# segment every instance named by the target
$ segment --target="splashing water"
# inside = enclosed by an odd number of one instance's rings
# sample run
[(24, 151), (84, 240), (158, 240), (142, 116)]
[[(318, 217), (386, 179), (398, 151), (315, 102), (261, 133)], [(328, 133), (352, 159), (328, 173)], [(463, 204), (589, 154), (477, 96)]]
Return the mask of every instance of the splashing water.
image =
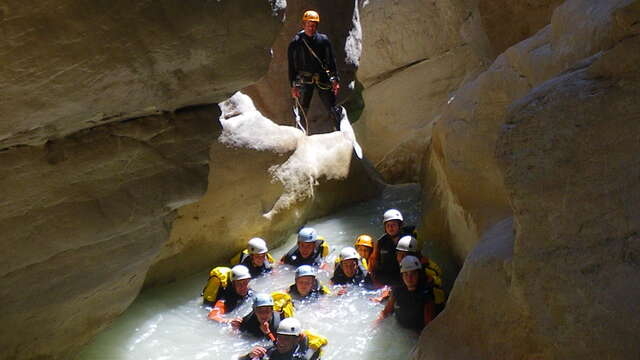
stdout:
[[(92, 360), (125, 360), (232, 359), (245, 354), (255, 345), (268, 343), (237, 332), (228, 325), (223, 325), (207, 320), (207, 312), (201, 306), (200, 290), (206, 281), (206, 270), (203, 273), (170, 285), (146, 291), (140, 295), (128, 310), (81, 352), (79, 359)], [(387, 319), (379, 327), (373, 327), (373, 323), (383, 306), (369, 301), (377, 293), (365, 291), (359, 288), (353, 288), (344, 296), (327, 295), (315, 302), (296, 305), (296, 317), (303, 323), (303, 328), (312, 330), (328, 338), (329, 342), (324, 351), (323, 359), (406, 359), (418, 338), (416, 333), (400, 328), (392, 317)], [(344, 246), (352, 246), (355, 237), (365, 232), (377, 238), (381, 232), (382, 212), (391, 207), (401, 210), (407, 224), (415, 224), (418, 218), (419, 204), (419, 187), (415, 185), (387, 187), (380, 198), (358, 204), (328, 217), (318, 219), (307, 224), (313, 227), (329, 241), (332, 250), (327, 261), (331, 264)], [(271, 275), (252, 280), (251, 287), (260, 292), (283, 290), (293, 283), (293, 269), (278, 266)], [(296, 242), (293, 233), (282, 247), (270, 251), (277, 260)], [(252, 306), (247, 302), (226, 316), (230, 318), (247, 314)], [(332, 270), (328, 271), (321, 270), (318, 277), (323, 284), (328, 285)]]

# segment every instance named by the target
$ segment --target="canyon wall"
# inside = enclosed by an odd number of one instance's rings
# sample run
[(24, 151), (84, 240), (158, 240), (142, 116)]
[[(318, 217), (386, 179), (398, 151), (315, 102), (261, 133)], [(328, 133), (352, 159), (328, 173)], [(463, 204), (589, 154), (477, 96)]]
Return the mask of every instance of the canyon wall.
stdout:
[(268, 1), (168, 1), (125, 3), (88, 3), (72, 0), (35, 5), (11, 0), (0, 5), (0, 59), (3, 65), (0, 71), (0, 200), (0, 238), (4, 251), (0, 268), (0, 320), (0, 357), (7, 359), (68, 359), (74, 351), (128, 307), (141, 289), (146, 273), (168, 237), (177, 209), (200, 198), (207, 189), (209, 146), (216, 138), (217, 102), (258, 79), (268, 69), (270, 47), (281, 26), (282, 11)]

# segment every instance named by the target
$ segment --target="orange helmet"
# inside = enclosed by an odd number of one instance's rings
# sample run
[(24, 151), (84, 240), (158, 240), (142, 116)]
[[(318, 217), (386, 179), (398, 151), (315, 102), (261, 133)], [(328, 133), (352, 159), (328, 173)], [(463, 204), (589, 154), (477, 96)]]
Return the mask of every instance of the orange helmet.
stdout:
[(368, 247), (373, 248), (373, 240), (371, 236), (364, 234), (362, 234), (356, 238), (356, 242), (355, 242), (354, 246), (364, 246)]
[(307, 10), (303, 15), (302, 20), (303, 22), (308, 21), (320, 22), (320, 18), (318, 13), (316, 11), (312, 10)]

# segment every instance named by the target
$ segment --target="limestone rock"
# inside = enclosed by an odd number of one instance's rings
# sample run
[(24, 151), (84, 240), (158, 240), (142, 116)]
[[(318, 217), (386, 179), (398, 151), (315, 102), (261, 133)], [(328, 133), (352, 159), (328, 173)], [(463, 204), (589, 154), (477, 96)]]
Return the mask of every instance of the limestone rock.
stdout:
[(179, 209), (169, 240), (162, 249), (148, 275), (147, 285), (165, 282), (201, 269), (205, 273), (209, 267), (225, 263), (245, 246), (248, 239), (257, 236), (264, 238), (270, 247), (278, 245), (310, 218), (326, 215), (335, 208), (373, 196), (381, 190), (382, 184), (375, 176), (372, 168), (365, 162), (358, 160), (353, 154), (352, 145), (341, 132), (304, 136), (301, 131), (290, 126), (277, 125), (257, 111), (249, 97), (240, 93), (221, 104), (223, 132), (211, 149), (208, 193), (198, 202)]
[[(597, 357), (628, 359), (640, 357), (640, 348), (636, 340), (640, 322), (638, 314), (640, 287), (635, 280), (639, 275), (640, 231), (640, 169), (638, 160), (640, 124), (637, 120), (640, 71), (640, 1), (625, 1), (602, 3), (576, 0), (567, 2), (555, 11), (551, 28), (558, 24), (568, 33), (554, 33), (550, 46), (542, 45), (529, 53), (532, 58), (544, 59), (552, 54), (535, 72), (518, 72), (530, 79), (542, 79), (545, 72), (557, 72), (520, 97), (504, 102), (503, 124), (496, 128), (494, 169), (502, 175), (504, 191), (514, 216), (514, 237), (509, 236), (511, 227), (504, 221), (483, 229), (469, 227), (460, 231), (479, 231), (486, 234), (469, 253), (444, 313), (424, 330), (415, 359), (496, 359), (566, 359)], [(587, 26), (566, 26), (568, 15), (577, 20), (585, 17)], [(518, 69), (525, 69), (534, 59), (520, 57)], [(458, 205), (463, 216), (467, 209), (453, 200), (448, 206)], [(586, 43), (577, 40), (599, 33)], [(507, 51), (510, 57), (523, 43)], [(438, 163), (440, 172), (449, 167)], [(578, 59), (568, 68), (564, 68), (572, 59)]]
[(0, 112), (6, 118), (0, 125), (0, 149), (21, 144), (38, 144), (105, 123), (173, 110), (191, 105), (214, 103), (258, 79), (266, 70), (270, 60), (268, 49), (280, 27), (280, 17), (269, 1), (240, 0), (236, 1), (185, 1), (167, 0), (148, 2), (99, 3), (69, 0), (35, 6), (19, 1), (4, 1), (0, 11), (0, 22), (3, 36), (0, 45), (0, 61), (3, 65), (0, 71)]
[(48, 359), (69, 358), (73, 352), (124, 310), (134, 299), (142, 286), (146, 272), (167, 236), (176, 209), (199, 198), (206, 189), (207, 157), (209, 144), (215, 132), (214, 116), (218, 110), (216, 106), (195, 108), (175, 113), (100, 126), (42, 146), (20, 146), (0, 152), (0, 185), (3, 210), (0, 215), (1, 243), (5, 253), (0, 267), (0, 316), (2, 323), (0, 334), (0, 357), (7, 359)]
[[(568, 1), (554, 11), (552, 23), (532, 37), (512, 47), (499, 57), (486, 71), (457, 91), (433, 129), (431, 153), (426, 157), (425, 196), (424, 223), (434, 225), (425, 229), (428, 235), (447, 240), (460, 263), (471, 250), (482, 232), (498, 220), (508, 216), (511, 212), (502, 177), (502, 171), (498, 168), (495, 157), (495, 145), (500, 130), (506, 121), (507, 108), (512, 102), (525, 95), (534, 87), (568, 69), (580, 60), (607, 49), (625, 36), (634, 33), (629, 21), (618, 21), (620, 9), (628, 2), (622, 1), (592, 3), (588, 1)], [(579, 25), (574, 23), (576, 18), (586, 18)], [(446, 214), (442, 220), (434, 220), (442, 217), (443, 209)], [(592, 37), (593, 32), (601, 35)]]

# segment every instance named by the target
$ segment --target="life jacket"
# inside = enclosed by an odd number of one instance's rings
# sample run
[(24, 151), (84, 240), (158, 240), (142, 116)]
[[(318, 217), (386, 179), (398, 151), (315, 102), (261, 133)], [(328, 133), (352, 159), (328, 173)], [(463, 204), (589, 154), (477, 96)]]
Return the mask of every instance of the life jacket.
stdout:
[(276, 291), (271, 293), (271, 295), (274, 301), (274, 311), (281, 312), (285, 318), (292, 317), (295, 315), (295, 311), (294, 306), (291, 295), (286, 292), (282, 291)]
[(298, 267), (302, 265), (319, 266), (324, 258), (329, 254), (329, 246), (327, 242), (323, 237), (319, 236), (316, 241), (316, 246), (312, 254), (307, 258), (302, 258), (302, 257), (299, 251), (297, 243), (282, 258), (282, 263), (292, 265)]
[(210, 270), (209, 274), (209, 278), (207, 283), (204, 287), (200, 295), (203, 296), (203, 303), (207, 304), (211, 304), (215, 302), (218, 298), (219, 293), (221, 289), (225, 290), (228, 286), (230, 282), (231, 269), (227, 267), (216, 267)]
[(311, 298), (316, 298), (320, 296), (320, 295), (331, 294), (329, 288), (323, 285), (316, 279), (313, 288), (307, 296), (302, 296), (298, 291), (295, 283), (289, 287), (288, 292), (294, 300), (301, 300)]
[(265, 261), (261, 267), (257, 267), (253, 265), (249, 251), (246, 249), (230, 259), (230, 265), (233, 266), (240, 264), (244, 265), (248, 268), (252, 277), (256, 277), (261, 275), (272, 270), (272, 265), (276, 260), (268, 253), (266, 253)]
[[(373, 279), (378, 283), (395, 286), (401, 284), (400, 268), (395, 255), (397, 245), (388, 234), (385, 233), (376, 243), (374, 246), (374, 251), (370, 259), (369, 267), (371, 270)], [(411, 235), (417, 239), (417, 234), (414, 226), (401, 227), (398, 237), (399, 238), (406, 235)]]
[(419, 331), (425, 326), (424, 313), (425, 305), (430, 302), (434, 302), (433, 287), (422, 284), (414, 291), (409, 291), (404, 285), (395, 287), (392, 289), (395, 300), (394, 307), (394, 313), (397, 320), (401, 326)]

